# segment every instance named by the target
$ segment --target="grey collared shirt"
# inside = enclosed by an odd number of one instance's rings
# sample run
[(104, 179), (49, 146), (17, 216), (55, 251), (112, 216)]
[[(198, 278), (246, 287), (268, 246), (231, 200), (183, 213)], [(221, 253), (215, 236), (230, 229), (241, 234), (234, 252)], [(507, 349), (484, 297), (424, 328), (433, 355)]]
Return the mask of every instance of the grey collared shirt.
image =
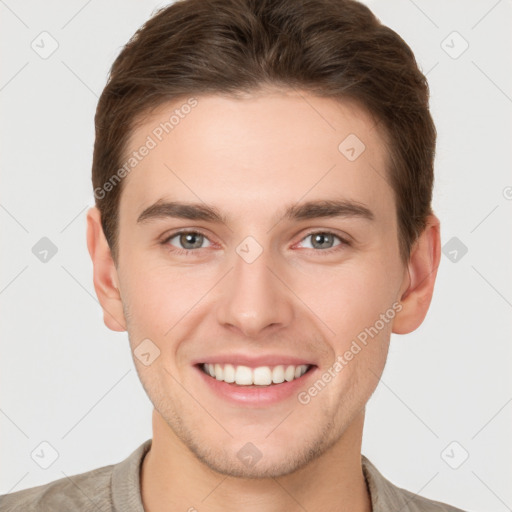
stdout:
[[(64, 478), (42, 485), (0, 496), (0, 512), (70, 512), (74, 511), (101, 512), (144, 512), (140, 489), (140, 468), (145, 455), (151, 447), (152, 439), (148, 439), (120, 463), (107, 466), (69, 477)], [(430, 500), (396, 486), (383, 477), (370, 461), (362, 454), (362, 467), (370, 494), (373, 512), (463, 512), (462, 510), (439, 502)]]

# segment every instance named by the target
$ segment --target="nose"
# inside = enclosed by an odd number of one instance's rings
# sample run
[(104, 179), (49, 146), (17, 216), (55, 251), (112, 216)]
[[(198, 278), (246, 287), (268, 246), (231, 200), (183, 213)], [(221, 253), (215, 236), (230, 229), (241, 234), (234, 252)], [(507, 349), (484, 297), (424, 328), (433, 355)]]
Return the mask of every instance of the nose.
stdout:
[(268, 250), (264, 250), (256, 260), (250, 263), (236, 253), (233, 259), (234, 267), (226, 277), (222, 291), (218, 299), (217, 318), (219, 323), (225, 327), (237, 330), (246, 337), (256, 338), (290, 325), (294, 315), (292, 298), (293, 294), (285, 284), (286, 278), (272, 262)]

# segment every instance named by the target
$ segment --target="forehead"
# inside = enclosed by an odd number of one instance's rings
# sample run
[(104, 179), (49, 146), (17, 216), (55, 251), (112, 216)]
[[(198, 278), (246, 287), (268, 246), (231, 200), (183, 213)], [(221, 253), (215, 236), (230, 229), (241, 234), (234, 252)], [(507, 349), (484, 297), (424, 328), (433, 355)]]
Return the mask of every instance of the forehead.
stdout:
[(354, 103), (322, 98), (300, 91), (274, 91), (238, 98), (216, 95), (201, 95), (163, 104), (133, 130), (124, 160), (132, 159), (134, 164), (125, 178), (120, 209), (135, 215), (158, 200), (169, 199), (207, 203), (239, 213), (250, 212), (270, 213), (284, 203), (288, 204), (304, 199), (343, 198), (371, 205), (373, 210), (389, 210), (394, 203), (387, 177), (388, 152), (380, 130), (371, 116)]

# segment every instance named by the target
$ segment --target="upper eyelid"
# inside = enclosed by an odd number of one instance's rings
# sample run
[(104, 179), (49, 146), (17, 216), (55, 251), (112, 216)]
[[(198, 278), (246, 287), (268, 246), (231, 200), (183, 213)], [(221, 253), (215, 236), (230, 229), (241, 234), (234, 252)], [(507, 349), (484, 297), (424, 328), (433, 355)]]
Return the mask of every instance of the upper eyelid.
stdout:
[(306, 233), (300, 240), (301, 241), (310, 236), (317, 234), (327, 234), (332, 235), (337, 238), (342, 242), (346, 242), (348, 243), (347, 237), (344, 237), (334, 232), (326, 230), (317, 230), (315, 231), (311, 231)]
[(197, 229), (184, 229), (173, 232), (171, 234), (167, 235), (167, 234), (162, 237), (162, 242), (165, 243), (179, 235), (186, 234), (199, 234), (203, 236), (208, 239), (211, 243), (213, 243), (209, 236), (203, 232), (199, 229), (195, 228)]
[[(352, 242), (351, 237), (347, 236), (343, 236), (336, 233), (332, 231), (326, 230), (315, 230), (308, 232), (300, 239), (298, 243), (302, 242), (305, 239), (313, 235), (318, 234), (328, 234), (332, 235), (340, 241), (340, 245), (351, 246)], [(337, 246), (330, 248), (321, 252), (325, 252), (335, 248)]]

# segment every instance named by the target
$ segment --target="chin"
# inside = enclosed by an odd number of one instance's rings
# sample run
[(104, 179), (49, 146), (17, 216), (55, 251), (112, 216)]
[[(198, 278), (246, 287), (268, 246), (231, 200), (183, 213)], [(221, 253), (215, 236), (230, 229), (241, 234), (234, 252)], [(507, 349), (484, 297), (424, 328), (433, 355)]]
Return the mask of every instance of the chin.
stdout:
[(277, 453), (269, 454), (261, 452), (255, 455), (252, 460), (246, 457), (246, 460), (240, 457), (238, 451), (233, 451), (232, 455), (224, 453), (218, 456), (212, 453), (207, 453), (195, 452), (196, 457), (210, 469), (220, 474), (232, 477), (250, 479), (261, 479), (278, 478), (293, 473), (308, 464), (313, 457), (309, 457), (303, 453), (294, 453), (284, 450), (282, 454)]
[(289, 444), (284, 443), (282, 437), (274, 440), (268, 439), (256, 439), (252, 442), (236, 438), (229, 441), (224, 440), (214, 445), (215, 441), (211, 440), (200, 439), (196, 436), (181, 436), (181, 440), (195, 456), (200, 461), (210, 469), (218, 473), (231, 477), (253, 479), (261, 479), (276, 478), (291, 474), (306, 466), (326, 452), (337, 440), (333, 433), (333, 429), (329, 428), (308, 437), (300, 436), (299, 432), (290, 433), (286, 438)]

